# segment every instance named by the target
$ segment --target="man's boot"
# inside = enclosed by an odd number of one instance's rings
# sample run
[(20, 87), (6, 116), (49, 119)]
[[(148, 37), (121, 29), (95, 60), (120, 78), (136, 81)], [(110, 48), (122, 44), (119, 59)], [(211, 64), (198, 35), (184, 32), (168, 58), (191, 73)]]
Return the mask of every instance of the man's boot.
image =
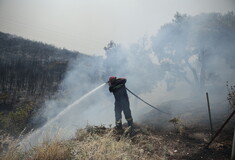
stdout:
[(117, 121), (116, 122), (115, 130), (116, 130), (118, 134), (122, 134), (123, 133), (122, 122), (121, 120)]
[(133, 136), (134, 134), (133, 120), (132, 118), (131, 120), (129, 120), (127, 121), (129, 129), (128, 128), (129, 136)]
[(128, 127), (133, 127), (133, 120), (129, 121), (128, 122)]
[(128, 126), (129, 127), (133, 127), (133, 119), (132, 118), (127, 120)]

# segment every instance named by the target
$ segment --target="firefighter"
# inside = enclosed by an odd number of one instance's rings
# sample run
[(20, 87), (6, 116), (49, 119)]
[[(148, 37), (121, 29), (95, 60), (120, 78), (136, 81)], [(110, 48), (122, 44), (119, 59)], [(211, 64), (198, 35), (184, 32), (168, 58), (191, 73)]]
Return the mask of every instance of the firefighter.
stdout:
[(119, 78), (112, 76), (114, 77), (110, 77), (108, 82), (109, 84), (109, 91), (112, 92), (115, 98), (115, 121), (116, 127), (114, 128), (122, 130), (122, 111), (124, 112), (125, 118), (127, 121), (129, 127), (130, 125), (131, 129), (133, 125), (133, 121), (129, 104), (129, 101), (125, 85), (126, 81), (126, 79), (124, 78)]

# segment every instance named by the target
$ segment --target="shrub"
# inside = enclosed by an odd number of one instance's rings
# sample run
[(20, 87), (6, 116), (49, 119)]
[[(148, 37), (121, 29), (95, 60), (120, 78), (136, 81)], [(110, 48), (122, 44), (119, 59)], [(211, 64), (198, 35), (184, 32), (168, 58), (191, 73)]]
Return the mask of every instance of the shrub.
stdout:
[(31, 114), (33, 110), (33, 104), (31, 103), (27, 103), (20, 107), (19, 107), (14, 111), (13, 111), (6, 113), (0, 112), (0, 128), (5, 131), (13, 135), (17, 135), (21, 133), (22, 129), (23, 131), (25, 127), (26, 127), (29, 120), (31, 116)]
[(70, 145), (66, 142), (56, 139), (52, 141), (51, 142), (47, 141), (38, 146), (37, 146), (26, 152), (23, 151), (19, 148), (17, 148), (17, 144), (11, 146), (7, 152), (2, 155), (2, 158), (0, 155), (0, 159), (5, 160), (67, 160), (71, 159), (71, 149)]
[(227, 80), (227, 84), (226, 84), (228, 92), (227, 98), (229, 103), (231, 107), (231, 108), (235, 109), (235, 85), (233, 86), (229, 86), (228, 82)]

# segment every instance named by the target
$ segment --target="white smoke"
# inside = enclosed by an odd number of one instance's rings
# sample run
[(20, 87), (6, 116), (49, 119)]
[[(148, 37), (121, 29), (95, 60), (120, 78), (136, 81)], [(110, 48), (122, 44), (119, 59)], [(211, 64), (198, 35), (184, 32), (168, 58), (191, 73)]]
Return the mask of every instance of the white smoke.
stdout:
[[(187, 109), (192, 111), (192, 107), (198, 108), (202, 107), (206, 107), (206, 103), (205, 92), (201, 92), (195, 99), (195, 93), (200, 93), (191, 86), (182, 75), (186, 75), (188, 81), (192, 81), (194, 77), (185, 60), (179, 58), (183, 56), (182, 52), (190, 51), (191, 55), (188, 57), (190, 65), (195, 68), (196, 72), (200, 72), (200, 68), (199, 57), (192, 44), (196, 44), (200, 46), (205, 46), (206, 53), (214, 53), (207, 59), (206, 66), (206, 76), (205, 90), (212, 96), (211, 100), (226, 101), (227, 92), (226, 87), (226, 80), (233, 84), (235, 83), (234, 64), (231, 68), (231, 63), (227, 63), (231, 52), (234, 52), (234, 48), (230, 41), (225, 40), (223, 43), (217, 44), (218, 40), (211, 38), (207, 41), (203, 42), (198, 39), (198, 34), (202, 34), (201, 28), (195, 28), (197, 23), (205, 22), (206, 21), (195, 15), (194, 22), (188, 21), (189, 24), (182, 27), (183, 35), (173, 29), (163, 30), (151, 38), (144, 38), (137, 43), (128, 47), (124, 47), (118, 44), (111, 43), (105, 48), (106, 52), (106, 57), (78, 57), (71, 65), (62, 84), (57, 97), (51, 100), (46, 101), (42, 116), (49, 121), (58, 114), (75, 101), (93, 89), (107, 81), (109, 76), (124, 77), (127, 79), (126, 87), (148, 102), (156, 106), (160, 105), (161, 103), (166, 104), (159, 109), (169, 111), (173, 113), (178, 113)], [(114, 99), (112, 94), (108, 90), (108, 86), (105, 86), (75, 106), (73, 110), (69, 111), (62, 117), (57, 120), (58, 128), (66, 128), (70, 137), (77, 128), (83, 127), (88, 124), (93, 125), (105, 124), (104, 125), (114, 124)], [(133, 114), (134, 122), (139, 121), (147, 113), (153, 109), (151, 108), (129, 93), (130, 105)], [(197, 105), (192, 105), (189, 101), (189, 96), (192, 101), (198, 101)], [(158, 50), (159, 46), (164, 48), (166, 55), (162, 55), (162, 50)], [(174, 102), (171, 100), (181, 100), (186, 103)], [(167, 42), (171, 38), (172, 43)], [(225, 50), (227, 54), (222, 54)], [(173, 103), (166, 103), (170, 101)], [(176, 62), (178, 65), (176, 68)]]

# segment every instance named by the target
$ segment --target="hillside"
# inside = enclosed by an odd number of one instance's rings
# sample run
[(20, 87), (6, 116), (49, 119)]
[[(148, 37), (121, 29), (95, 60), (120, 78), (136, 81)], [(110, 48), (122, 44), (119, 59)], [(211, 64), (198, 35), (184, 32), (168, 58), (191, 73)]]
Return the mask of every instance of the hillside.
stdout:
[[(52, 140), (46, 140), (48, 135), (45, 135), (45, 139), (43, 143), (32, 147), (30, 150), (25, 151), (24, 147), (28, 148), (26, 145), (20, 147), (19, 143), (26, 135), (22, 135), (15, 139), (10, 137), (6, 134), (3, 134), (0, 138), (1, 147), (0, 150), (0, 157), (4, 160), (25, 160), (29, 159), (46, 160), (56, 159), (61, 160), (72, 160), (76, 159), (80, 160), (87, 159), (107, 159), (114, 160), (118, 159), (167, 160), (197, 160), (201, 159), (206, 160), (230, 160), (234, 126), (234, 119), (231, 120), (225, 127), (216, 139), (212, 142), (210, 146), (206, 147), (212, 138), (209, 124), (207, 108), (201, 103), (201, 107), (194, 107), (200, 104), (190, 101), (179, 101), (170, 101), (162, 104), (158, 107), (172, 110), (173, 112), (175, 106), (179, 110), (184, 109), (180, 116), (173, 117), (154, 110), (144, 114), (140, 122), (134, 124), (134, 131), (130, 133), (130, 128), (128, 128), (126, 123), (123, 126), (125, 131), (121, 132), (117, 132), (112, 125), (105, 126), (107, 125), (94, 126), (88, 125), (84, 128), (79, 128), (73, 137), (65, 140), (61, 138), (66, 130), (61, 129)], [(228, 117), (231, 111), (221, 107), (224, 103), (212, 103), (213, 108), (212, 111), (213, 125), (216, 133)], [(188, 110), (184, 110), (185, 106), (192, 106)]]
[(18, 135), (27, 125), (29, 130), (30, 128), (28, 123), (33, 114), (41, 105), (45, 99), (49, 99), (51, 97), (58, 91), (60, 83), (62, 81), (71, 61), (81, 57), (88, 57), (78, 52), (75, 52), (64, 49), (60, 49), (50, 45), (28, 40), (12, 35), (0, 32), (0, 103), (0, 130), (3, 130), (14, 135)]

